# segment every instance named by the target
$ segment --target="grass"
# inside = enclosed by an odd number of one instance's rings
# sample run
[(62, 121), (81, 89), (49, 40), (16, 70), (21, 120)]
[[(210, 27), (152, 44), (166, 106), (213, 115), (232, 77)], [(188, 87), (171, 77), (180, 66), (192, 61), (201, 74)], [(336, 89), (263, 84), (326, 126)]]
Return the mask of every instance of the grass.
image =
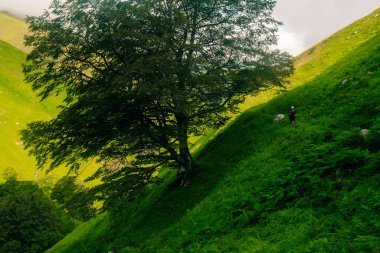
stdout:
[(27, 33), (28, 29), (27, 25), (24, 20), (15, 17), (6, 12), (2, 11), (0, 11), (0, 40), (1, 40), (10, 44), (16, 48), (24, 52), (29, 52), (30, 48), (24, 46), (23, 42), (23, 38), (26, 33)]
[(25, 60), (25, 53), (30, 50), (23, 46), (23, 37), (27, 31), (27, 24), (22, 20), (14, 17), (5, 12), (0, 12), (0, 96), (1, 100), (0, 107), (0, 178), (5, 171), (14, 170), (18, 175), (19, 179), (24, 180), (34, 180), (36, 170), (34, 159), (28, 156), (27, 152), (23, 150), (23, 148), (18, 131), (25, 127), (28, 122), (39, 120), (46, 120), (57, 113), (55, 108), (58, 102), (51, 99), (41, 104), (31, 90), (29, 85), (24, 84), (24, 77), (22, 71), (22, 64)]
[[(376, 12), (337, 33), (298, 57), (298, 68), (291, 84), (292, 90), (273, 99), (247, 110), (222, 130), (204, 146), (201, 141), (195, 154), (196, 160), (200, 168), (197, 176), (186, 188), (172, 188), (168, 185), (173, 176), (170, 172), (165, 175), (165, 185), (151, 186), (146, 196), (139, 201), (126, 204), (125, 208), (114, 213), (106, 213), (83, 225), (47, 252), (65, 252), (106, 252), (112, 250), (116, 252), (329, 252), (380, 252), (380, 191), (378, 182), (380, 178), (380, 33), (378, 29), (380, 18), (374, 18)], [(272, 117), (279, 113), (286, 113), (290, 105), (295, 105), (298, 110), (297, 124), (293, 128), (286, 119), (275, 124)], [(364, 128), (369, 130), (368, 136), (364, 137), (359, 132)]]
[[(375, 36), (380, 33), (380, 22), (379, 9), (369, 15), (355, 22), (322, 41), (316, 45), (307, 50), (303, 53), (294, 58), (296, 67), (294, 75), (289, 79), (289, 83), (286, 88), (289, 91), (306, 83), (311, 81), (330, 68), (334, 64), (342, 59), (348, 54), (357, 49), (357, 47), (366, 42)], [(273, 90), (264, 91), (254, 96), (248, 97), (244, 103), (240, 107), (241, 111), (244, 111), (250, 108), (267, 102), (281, 93), (279, 89), (271, 89)], [(193, 150), (206, 145), (207, 141), (213, 138), (221, 130), (212, 129), (202, 138), (193, 138), (190, 140), (193, 144)]]
[[(34, 180), (36, 175), (40, 179), (46, 178), (44, 173), (38, 170), (35, 165), (35, 159), (30, 157), (20, 141), (19, 131), (26, 127), (26, 123), (39, 120), (48, 120), (55, 115), (58, 111), (56, 107), (59, 103), (60, 98), (56, 97), (50, 98), (42, 103), (39, 102), (39, 98), (33, 93), (30, 86), (24, 82), (24, 76), (22, 72), (22, 65), (25, 60), (26, 54), (7, 43), (0, 40), (0, 135), (0, 182), (4, 174), (12, 170), (17, 173), (19, 180)], [(94, 164), (87, 167), (81, 170), (81, 178), (85, 178), (91, 174), (94, 170)], [(65, 174), (67, 170), (63, 168), (49, 173), (49, 177), (58, 178)]]
[(25, 127), (26, 123), (36, 120), (46, 120), (56, 113), (55, 105), (56, 101), (50, 100), (45, 103), (39, 103), (38, 99), (32, 92), (29, 85), (24, 84), (21, 64), (25, 61), (25, 53), (0, 40), (0, 96), (1, 100), (0, 109), (0, 137), (2, 141), (0, 143), (0, 172), (7, 168), (13, 168), (18, 174), (20, 179), (34, 179), (35, 164), (34, 159), (28, 156), (27, 152), (23, 150), (21, 142), (20, 144), (18, 131)]
[[(20, 140), (19, 131), (26, 127), (26, 123), (39, 120), (47, 120), (54, 116), (59, 111), (55, 108), (59, 103), (59, 98), (49, 98), (43, 103), (39, 103), (39, 100), (31, 90), (31, 86), (24, 82), (24, 76), (22, 72), (22, 65), (25, 61), (26, 56), (25, 52), (29, 52), (30, 48), (23, 47), (23, 38), (27, 31), (27, 27), (26, 22), (13, 16), (5, 12), (0, 12), (0, 97), (1, 101), (0, 106), (0, 182), (4, 173), (10, 170), (14, 170), (18, 175), (18, 179), (23, 180), (34, 180), (36, 175), (41, 179), (45, 177), (43, 173), (36, 168), (34, 158), (29, 156), (24, 149)], [(83, 168), (81, 172), (81, 178), (85, 178), (91, 174), (94, 170), (94, 165), (91, 165), (87, 168)], [(49, 177), (58, 178), (66, 173), (66, 169), (62, 168), (49, 174)]]

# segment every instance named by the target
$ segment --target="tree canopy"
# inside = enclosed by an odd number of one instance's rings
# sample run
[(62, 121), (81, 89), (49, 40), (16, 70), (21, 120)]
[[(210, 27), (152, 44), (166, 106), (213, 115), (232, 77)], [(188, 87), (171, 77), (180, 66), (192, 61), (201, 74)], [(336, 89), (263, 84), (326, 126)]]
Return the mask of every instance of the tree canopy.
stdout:
[(272, 16), (275, 0), (68, 0), (64, 1), (54, 0), (48, 10), (41, 16), (27, 18), (30, 32), (26, 39), (26, 45), (33, 47), (24, 67), (26, 79), (42, 99), (61, 92), (65, 96), (60, 113), (52, 120), (45, 122), (32, 122), (22, 133), (24, 144), (36, 158), (39, 166), (48, 165), (51, 170), (62, 164), (69, 165), (74, 170), (78, 169), (80, 162), (95, 158), (103, 164), (96, 176), (102, 176), (106, 184), (117, 184), (119, 193), (128, 196), (151, 180), (153, 172), (162, 165), (177, 168), (184, 178), (194, 170), (193, 160), (189, 151), (188, 136), (201, 134), (207, 127), (223, 125), (232, 113), (237, 112), (237, 107), (248, 95), (276, 86), (282, 87), (293, 70), (292, 58), (288, 54), (271, 49), (276, 43), (276, 34), (279, 23)]
[(0, 184), (0, 253), (8, 253), (12, 252), (23, 253), (38, 253), (48, 249), (64, 237), (65, 235), (73, 230), (74, 225), (64, 213), (60, 210), (45, 196), (40, 188), (33, 182), (21, 181), (17, 181), (15, 177), (9, 177), (4, 184)]
[(58, 180), (54, 185), (51, 192), (51, 199), (56, 201), (57, 203), (69, 216), (78, 220), (85, 221), (91, 218), (96, 214), (96, 210), (93, 205), (94, 199), (90, 194), (92, 193), (84, 186), (76, 181), (76, 177), (67, 175)]

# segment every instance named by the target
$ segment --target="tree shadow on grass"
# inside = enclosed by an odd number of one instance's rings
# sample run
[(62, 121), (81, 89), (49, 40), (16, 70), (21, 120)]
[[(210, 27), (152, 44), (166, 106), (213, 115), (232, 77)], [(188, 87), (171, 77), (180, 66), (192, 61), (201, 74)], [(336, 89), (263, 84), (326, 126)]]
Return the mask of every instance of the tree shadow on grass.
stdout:
[[(163, 190), (161, 194), (152, 204), (148, 206), (138, 214), (129, 220), (132, 224), (126, 221), (121, 224), (119, 219), (115, 219), (115, 231), (124, 231), (125, 234), (121, 237), (124, 243), (126, 238), (129, 245), (137, 245), (147, 240), (147, 235), (155, 235), (170, 227), (183, 217), (190, 210), (208, 196), (223, 179), (227, 173), (233, 173), (234, 169), (239, 162), (253, 152), (253, 148), (257, 138), (257, 134), (252, 132), (262, 131), (258, 125), (265, 125), (263, 121), (271, 121), (271, 116), (259, 115), (257, 110), (244, 113), (233, 123), (221, 133), (208, 143), (206, 147), (195, 154), (195, 159), (197, 166), (197, 173), (192, 179), (186, 187), (182, 187), (170, 186)], [(124, 226), (124, 230), (119, 228)], [(125, 229), (127, 225), (129, 229)], [(120, 245), (124, 244), (120, 241)]]

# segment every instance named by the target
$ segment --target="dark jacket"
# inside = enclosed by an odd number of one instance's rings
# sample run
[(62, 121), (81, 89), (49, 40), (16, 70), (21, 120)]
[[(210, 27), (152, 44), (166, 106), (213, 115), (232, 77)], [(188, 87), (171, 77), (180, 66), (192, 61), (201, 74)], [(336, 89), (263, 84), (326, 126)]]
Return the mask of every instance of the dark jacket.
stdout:
[(289, 119), (291, 121), (295, 121), (296, 117), (296, 110), (294, 109), (290, 109), (288, 113)]

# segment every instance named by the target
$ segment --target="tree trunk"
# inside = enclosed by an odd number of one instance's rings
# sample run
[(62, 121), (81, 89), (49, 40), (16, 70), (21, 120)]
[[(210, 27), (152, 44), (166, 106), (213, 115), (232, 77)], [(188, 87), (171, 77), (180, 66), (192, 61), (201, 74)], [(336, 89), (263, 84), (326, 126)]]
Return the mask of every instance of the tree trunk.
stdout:
[(193, 161), (191, 155), (189, 151), (181, 150), (180, 153), (180, 158), (181, 162), (179, 172), (178, 170), (178, 175), (180, 182), (180, 186), (181, 186), (185, 187), (189, 182), (191, 177), (195, 172), (194, 166), (193, 165)]
[(187, 132), (188, 124), (188, 120), (181, 117), (177, 117), (178, 127), (179, 150), (179, 163), (180, 167), (178, 171), (178, 174), (180, 185), (184, 187), (188, 184), (191, 177), (195, 172), (194, 164), (193, 161), (188, 145), (188, 137)]

